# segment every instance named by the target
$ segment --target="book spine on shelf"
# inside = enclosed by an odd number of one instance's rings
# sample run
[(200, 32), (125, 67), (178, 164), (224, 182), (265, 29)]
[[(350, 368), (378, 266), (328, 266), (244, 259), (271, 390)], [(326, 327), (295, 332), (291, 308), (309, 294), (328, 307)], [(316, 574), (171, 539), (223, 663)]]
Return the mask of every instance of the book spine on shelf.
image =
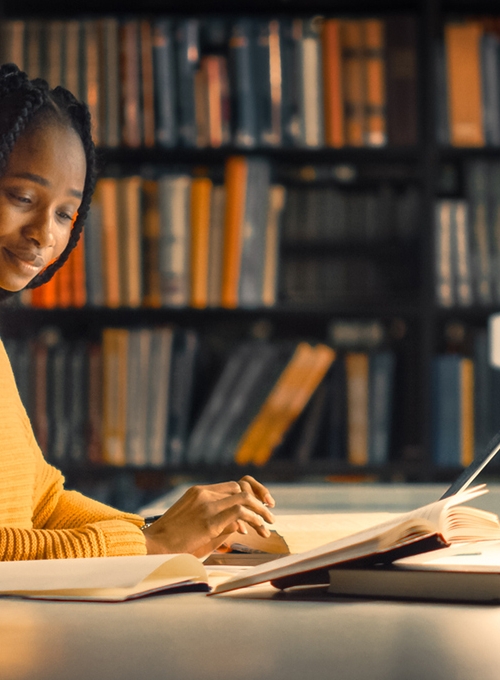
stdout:
[(232, 77), (232, 103), (231, 108), (233, 119), (233, 143), (238, 147), (249, 148), (256, 147), (259, 137), (256, 103), (255, 59), (256, 41), (256, 21), (248, 18), (239, 18), (233, 23), (229, 43), (230, 72)]
[(192, 307), (202, 309), (207, 307), (208, 301), (208, 279), (210, 230), (210, 208), (213, 185), (209, 178), (194, 178), (191, 183), (191, 206), (190, 210), (191, 220), (191, 246), (190, 253), (191, 257), (190, 270), (191, 281), (190, 286), (190, 303)]
[(348, 146), (362, 146), (364, 142), (366, 125), (365, 112), (365, 101), (366, 97), (365, 82), (364, 46), (362, 26), (360, 20), (346, 19), (341, 22), (343, 89), (345, 132), (345, 141)]
[(490, 220), (488, 194), (488, 162), (484, 160), (478, 160), (470, 163), (466, 169), (466, 193), (468, 198), (471, 224), (472, 258), (475, 276), (475, 296), (477, 303), (485, 305), (492, 303), (492, 280), (490, 232), (489, 222)]
[(324, 143), (324, 115), (322, 65), (322, 46), (321, 41), (322, 21), (316, 17), (312, 19), (297, 19), (296, 21), (299, 26), (300, 38), (298, 42), (299, 58), (298, 68), (300, 119), (300, 143), (304, 146), (314, 148), (322, 147)]
[(369, 444), (368, 461), (372, 464), (381, 466), (388, 462), (390, 453), (394, 386), (395, 356), (391, 351), (378, 351), (369, 356)]
[(483, 31), (481, 25), (477, 22), (469, 21), (462, 24), (456, 23), (446, 23), (445, 28), (445, 40), (447, 64), (449, 106), (450, 120), (450, 139), (453, 146), (483, 146), (485, 142), (484, 136), (482, 102), (482, 86), (480, 52), (480, 45)]
[(323, 24), (322, 35), (322, 43), (324, 108), (325, 142), (327, 146), (338, 148), (344, 146), (344, 121), (343, 98), (341, 29), (340, 19), (326, 19)]
[(196, 19), (184, 19), (177, 23), (175, 31), (178, 95), (178, 130), (179, 140), (184, 147), (196, 147), (195, 91), (195, 74), (199, 67), (200, 53), (200, 21)]
[(114, 17), (106, 17), (100, 20), (100, 71), (99, 80), (101, 89), (100, 98), (102, 106), (101, 113), (102, 143), (108, 147), (117, 147), (121, 142), (122, 121), (120, 107), (120, 77), (119, 38), (119, 21)]
[(143, 142), (142, 127), (142, 108), (140, 84), (140, 46), (139, 21), (135, 19), (126, 19), (120, 25), (120, 78), (123, 120), (122, 121), (122, 142), (124, 146), (132, 148), (139, 148)]
[(350, 464), (360, 466), (368, 464), (369, 460), (368, 438), (369, 432), (369, 355), (364, 352), (348, 352), (345, 357), (346, 373), (347, 419), (347, 459)]
[(385, 65), (385, 40), (384, 21), (377, 19), (363, 20), (363, 34), (365, 49), (365, 59), (366, 119), (365, 146), (384, 146), (387, 142), (386, 117), (386, 88)]
[[(387, 132), (389, 145), (400, 146), (411, 146), (417, 144), (418, 138), (418, 82), (417, 49), (418, 42), (417, 19), (411, 16), (401, 15), (396, 15), (385, 18), (387, 101)], [(435, 93), (438, 100), (442, 94), (439, 87)]]
[(153, 21), (152, 30), (153, 72), (154, 84), (155, 115), (156, 127), (156, 141), (160, 146), (168, 148), (176, 145), (178, 140), (177, 121), (177, 89), (175, 65), (174, 30), (172, 21), (164, 18)]

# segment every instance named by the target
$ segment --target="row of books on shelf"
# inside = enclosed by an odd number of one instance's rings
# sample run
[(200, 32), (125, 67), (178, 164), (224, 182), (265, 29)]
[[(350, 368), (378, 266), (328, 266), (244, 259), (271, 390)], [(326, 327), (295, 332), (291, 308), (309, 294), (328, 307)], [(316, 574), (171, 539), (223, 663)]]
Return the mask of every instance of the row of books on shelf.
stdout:
[[(268, 160), (260, 157), (229, 156), (224, 167), (205, 174), (203, 170), (162, 173), (154, 179), (145, 172), (144, 176), (108, 177), (99, 179), (81, 243), (51, 282), (24, 296), (24, 301), (40, 308), (95, 306), (120, 307), (149, 306), (251, 308), (273, 306), (279, 300), (289, 303), (315, 302), (321, 304), (333, 300), (373, 299), (391, 293), (386, 260), (398, 261), (402, 249), (417, 237), (419, 221), (419, 191), (411, 185), (399, 190), (383, 182), (379, 187), (364, 189), (339, 185), (319, 186), (298, 183), (286, 188), (273, 180), (274, 170)], [(334, 247), (342, 244), (355, 249), (347, 253)], [(380, 252), (367, 250), (369, 245), (382, 246)], [(308, 245), (317, 247), (314, 253), (303, 248)], [(281, 244), (293, 247), (286, 253)]]
[(445, 199), (437, 201), (435, 215), (436, 294), (438, 303), (443, 307), (499, 304), (500, 300), (500, 165), (499, 161), (477, 160), (466, 165), (465, 180), (465, 199)]
[(193, 331), (163, 327), (134, 329), (104, 328), (101, 342), (67, 341), (48, 329), (35, 340), (6, 340), (5, 345), (10, 357), (23, 401), (31, 417), (37, 439), (49, 459), (58, 464), (105, 464), (117, 466), (166, 467), (237, 464), (244, 465), (264, 465), (273, 457), (282, 456), (302, 465), (315, 458), (347, 461), (353, 465), (383, 465), (389, 459), (393, 421), (393, 394), (396, 360), (391, 350), (351, 351), (338, 354), (328, 345), (303, 342), (242, 341), (227, 358), (205, 403), (193, 410), (199, 377), (198, 358), (201, 342)]
[[(66, 271), (62, 268), (51, 282), (31, 292), (31, 305), (44, 308), (76, 306), (83, 301), (92, 306), (123, 307), (151, 306), (236, 307), (272, 306), (276, 303), (279, 251), (280, 222), (286, 195), (285, 187), (271, 183), (270, 165), (265, 159), (238, 157), (227, 159), (224, 184), (218, 186), (207, 177), (178, 173), (162, 175), (157, 179), (145, 179), (138, 175), (120, 178), (103, 178), (98, 181), (80, 252), (72, 258)], [(75, 301), (75, 286), (80, 287)]]
[(432, 365), (433, 387), (432, 414), (432, 459), (439, 466), (450, 467), (470, 464), (475, 456), (484, 453), (489, 442), (500, 427), (500, 369), (491, 366), (489, 360), (489, 343), (486, 331), (478, 331), (474, 337), (472, 353), (467, 356), (457, 353), (442, 354), (435, 357)]
[(444, 28), (444, 41), (437, 44), (436, 67), (437, 138), (440, 143), (461, 146), (479, 147), (500, 145), (500, 23), (497, 17), (476, 18), (447, 22)]
[(68, 20), (11, 20), (2, 22), (1, 60), (15, 62), (32, 77), (45, 77), (53, 88), (61, 83), (89, 104), (93, 116), (95, 141), (102, 146), (218, 147), (229, 144), (246, 148), (257, 147), (302, 146), (306, 147), (379, 146), (389, 144), (409, 145), (417, 143), (417, 19), (406, 15), (386, 18), (346, 19), (316, 17), (296, 18), (153, 18), (139, 17)]

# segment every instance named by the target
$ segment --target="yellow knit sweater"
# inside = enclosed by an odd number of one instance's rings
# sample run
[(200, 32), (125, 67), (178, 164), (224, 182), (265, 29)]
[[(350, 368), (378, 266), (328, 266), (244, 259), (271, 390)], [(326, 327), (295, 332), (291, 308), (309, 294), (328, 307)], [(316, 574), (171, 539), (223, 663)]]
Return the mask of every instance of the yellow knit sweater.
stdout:
[(77, 492), (64, 490), (62, 474), (45, 461), (35, 440), (29, 420), (20, 399), (8, 357), (0, 340), (0, 560), (20, 560), (146, 554), (145, 541), (140, 528), (143, 519), (133, 514), (122, 513), (96, 501), (89, 499)]

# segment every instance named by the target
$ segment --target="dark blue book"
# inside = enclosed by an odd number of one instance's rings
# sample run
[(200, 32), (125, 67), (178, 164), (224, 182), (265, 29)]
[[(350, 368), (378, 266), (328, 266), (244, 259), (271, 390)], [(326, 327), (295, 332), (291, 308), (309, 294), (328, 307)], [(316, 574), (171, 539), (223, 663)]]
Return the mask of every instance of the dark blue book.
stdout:
[(456, 466), (460, 464), (461, 439), (461, 357), (455, 354), (435, 356), (432, 366), (433, 375), (432, 410), (432, 455), (435, 465), (443, 467)]
[(88, 361), (87, 344), (81, 340), (71, 345), (69, 354), (67, 370), (68, 389), (69, 437), (67, 455), (68, 459), (73, 462), (83, 463), (86, 459), (87, 455), (86, 439), (87, 433), (88, 409)]
[(281, 34), (281, 57), (282, 85), (282, 133), (284, 146), (293, 146), (299, 144), (300, 134), (299, 89), (298, 73), (299, 69), (299, 54), (297, 37), (294, 33), (294, 20), (287, 18), (280, 18)]
[(153, 37), (153, 61), (155, 105), (156, 139), (157, 144), (164, 147), (174, 147), (178, 142), (177, 119), (176, 113), (177, 105), (177, 87), (175, 75), (175, 54), (173, 32), (173, 22), (168, 19), (157, 19), (152, 23)]
[(229, 64), (232, 96), (231, 97), (231, 104), (233, 131), (233, 141), (236, 147), (251, 148), (256, 146), (259, 140), (259, 136), (257, 116), (256, 81), (255, 69), (256, 65), (255, 57), (256, 45), (256, 21), (248, 18), (242, 18), (235, 21), (232, 27), (229, 45)]
[(330, 369), (327, 413), (328, 427), (325, 449), (327, 458), (333, 460), (346, 460), (347, 456), (347, 406), (345, 356), (339, 356)]
[(443, 41), (438, 41), (435, 45), (435, 69), (436, 91), (436, 98), (435, 102), (436, 110), (436, 137), (439, 144), (446, 145), (450, 144), (450, 127), (448, 105), (448, 96), (445, 47)]
[(168, 436), (166, 462), (170, 466), (175, 467), (185, 462), (185, 451), (190, 428), (196, 362), (198, 351), (198, 337), (194, 331), (180, 329), (175, 332), (173, 350), (172, 368), (170, 384), (170, 408), (168, 428)]
[(178, 93), (178, 133), (181, 144), (188, 147), (196, 147), (196, 121), (195, 98), (195, 74), (199, 67), (200, 55), (200, 42), (199, 38), (200, 28), (200, 23), (198, 19), (191, 18), (178, 21), (175, 34), (176, 46), (177, 75)]
[(375, 465), (385, 465), (389, 459), (391, 439), (395, 365), (395, 354), (390, 351), (381, 351), (370, 355), (369, 398), (369, 463)]

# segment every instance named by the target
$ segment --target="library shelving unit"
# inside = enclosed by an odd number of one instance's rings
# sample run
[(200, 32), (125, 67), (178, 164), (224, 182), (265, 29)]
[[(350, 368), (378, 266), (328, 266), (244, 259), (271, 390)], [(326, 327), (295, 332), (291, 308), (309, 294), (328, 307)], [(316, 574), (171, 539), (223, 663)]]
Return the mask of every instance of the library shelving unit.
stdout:
[[(225, 0), (174, 2), (167, 0), (86, 1), (85, 16), (94, 17), (105, 15), (125, 16), (268, 16), (307, 17), (313, 14), (336, 17), (387, 17), (402, 13), (416, 17), (418, 29), (417, 55), (418, 85), (418, 143), (413, 146), (318, 148), (254, 148), (243, 151), (230, 146), (219, 148), (105, 148), (100, 151), (102, 167), (125, 167), (132, 170), (144, 166), (209, 166), (223, 164), (229, 155), (265, 156), (280, 167), (327, 165), (353, 168), (358, 179), (366, 177), (398, 186), (413, 183), (419, 189), (418, 229), (406, 253), (389, 242), (380, 246), (381, 255), (372, 247), (371, 256), (386, 258), (385, 267), (393, 267), (395, 260), (402, 258), (391, 293), (367, 300), (301, 304), (279, 300), (275, 306), (251, 309), (129, 308), (36, 309), (6, 305), (1, 311), (1, 331), (5, 337), (31, 337), (48, 325), (86, 338), (106, 326), (134, 326), (172, 323), (195, 329), (203, 336), (239, 339), (251, 337), (264, 327), (270, 337), (293, 338), (305, 337), (327, 342), (330, 323), (336, 320), (377, 320), (383, 325), (398, 356), (398, 376), (394, 401), (396, 405), (391, 454), (385, 465), (356, 467), (341, 460), (311, 460), (301, 465), (281, 458), (258, 470), (230, 465), (132, 471), (146, 486), (171, 479), (221, 479), (251, 470), (262, 479), (285, 480), (306, 478), (407, 480), (428, 481), (446, 480), (458, 470), (457, 466), (437, 467), (432, 460), (432, 358), (444, 345), (448, 326), (483, 326), (495, 306), (441, 309), (435, 301), (434, 203), (437, 197), (442, 165), (451, 166), (459, 175), (464, 161), (470, 158), (500, 156), (500, 149), (483, 148), (471, 149), (440, 146), (436, 139), (436, 109), (435, 44), (442, 34), (445, 17), (499, 13), (495, 1), (443, 0), (409, 0), (405, 3), (387, 0), (265, 0), (230, 2)], [(16, 18), (70, 19), (82, 15), (80, 8), (72, 9), (60, 0), (4, 2), (0, 2), (0, 20)], [(72, 484), (94, 477), (111, 478), (119, 472), (112, 466), (62, 465)], [(281, 258), (307, 248), (312, 256), (322, 257), (322, 244), (282, 243)], [(412, 271), (409, 285), (404, 275)]]

